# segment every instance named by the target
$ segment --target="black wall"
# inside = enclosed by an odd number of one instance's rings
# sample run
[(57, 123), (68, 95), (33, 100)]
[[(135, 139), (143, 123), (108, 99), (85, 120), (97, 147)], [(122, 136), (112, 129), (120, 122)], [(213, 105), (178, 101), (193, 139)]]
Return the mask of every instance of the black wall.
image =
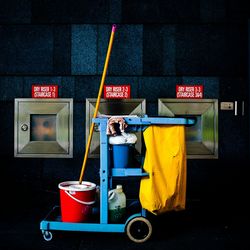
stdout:
[[(6, 183), (17, 183), (21, 190), (39, 189), (43, 191), (56, 192), (58, 183), (65, 180), (78, 180), (85, 149), (85, 98), (97, 98), (99, 86), (112, 24), (118, 24), (111, 56), (106, 83), (131, 84), (133, 98), (146, 98), (148, 115), (153, 116), (157, 115), (157, 98), (175, 98), (175, 85), (181, 83), (204, 84), (204, 98), (216, 98), (220, 101), (244, 101), (248, 104), (248, 20), (250, 12), (244, 1), (230, 0), (192, 0), (152, 0), (148, 1), (120, 0), (78, 0), (70, 1), (28, 0), (4, 1), (0, 0), (0, 101), (0, 153), (1, 175)], [(14, 98), (30, 98), (32, 83), (54, 83), (59, 85), (59, 96), (63, 98), (74, 98), (74, 159), (22, 159), (13, 157), (14, 145)], [(219, 111), (219, 160), (188, 160), (188, 178), (187, 197), (191, 208), (197, 200), (200, 207), (209, 207), (214, 209), (239, 208), (238, 200), (246, 195), (247, 165), (249, 146), (248, 137), (248, 109), (245, 114), (236, 116), (230, 111)], [(98, 160), (89, 160), (85, 178), (89, 180), (98, 180)]]

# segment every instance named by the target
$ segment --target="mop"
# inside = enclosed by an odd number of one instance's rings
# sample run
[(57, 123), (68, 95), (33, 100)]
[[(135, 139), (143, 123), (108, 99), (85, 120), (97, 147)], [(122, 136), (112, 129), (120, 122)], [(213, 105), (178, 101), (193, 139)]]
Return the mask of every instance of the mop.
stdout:
[[(103, 89), (105, 79), (107, 71), (109, 61), (113, 43), (115, 31), (116, 31), (116, 25), (114, 24), (113, 23), (108, 48), (106, 57), (103, 71), (100, 85), (97, 99), (94, 113), (93, 118), (96, 118), (97, 116), (100, 103), (100, 101)], [(85, 170), (89, 151), (92, 138), (94, 129), (94, 125), (93, 121), (92, 121), (88, 138), (87, 144), (86, 146), (84, 158), (81, 171), (79, 180), (79, 184), (81, 184)]]

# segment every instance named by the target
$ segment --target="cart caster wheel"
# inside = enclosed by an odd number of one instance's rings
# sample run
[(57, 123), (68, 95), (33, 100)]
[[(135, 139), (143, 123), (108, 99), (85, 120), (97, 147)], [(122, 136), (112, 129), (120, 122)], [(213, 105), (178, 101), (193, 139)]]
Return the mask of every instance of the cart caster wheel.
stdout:
[(43, 234), (43, 238), (47, 241), (51, 241), (53, 237), (52, 233), (48, 231), (45, 231)]
[(152, 231), (152, 226), (150, 222), (150, 221), (143, 217), (136, 217), (129, 221), (126, 227), (126, 233), (130, 240), (137, 243), (142, 243), (146, 241), (151, 237)]

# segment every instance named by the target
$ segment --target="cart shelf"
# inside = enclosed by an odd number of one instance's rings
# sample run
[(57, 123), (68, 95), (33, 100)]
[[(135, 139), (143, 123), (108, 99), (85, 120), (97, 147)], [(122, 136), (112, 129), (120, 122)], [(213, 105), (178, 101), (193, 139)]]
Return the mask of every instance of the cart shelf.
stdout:
[(149, 176), (149, 174), (145, 172), (140, 168), (113, 168), (112, 171), (112, 176), (115, 177), (124, 177), (135, 176), (142, 177)]

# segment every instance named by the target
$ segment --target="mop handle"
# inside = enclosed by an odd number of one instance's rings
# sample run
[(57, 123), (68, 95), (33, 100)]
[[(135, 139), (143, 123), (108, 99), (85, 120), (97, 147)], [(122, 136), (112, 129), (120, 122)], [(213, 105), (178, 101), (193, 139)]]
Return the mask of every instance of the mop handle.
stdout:
[[(93, 118), (96, 118), (98, 113), (100, 102), (101, 97), (105, 79), (107, 71), (109, 61), (112, 47), (114, 36), (116, 29), (116, 25), (114, 24), (113, 23), (108, 48), (103, 71), (100, 85), (97, 99), (94, 113)], [(91, 142), (94, 129), (94, 125), (93, 121), (92, 121), (89, 134), (86, 148), (83, 162), (80, 176), (79, 180), (79, 184), (81, 184), (86, 166), (86, 164), (90, 147)]]

